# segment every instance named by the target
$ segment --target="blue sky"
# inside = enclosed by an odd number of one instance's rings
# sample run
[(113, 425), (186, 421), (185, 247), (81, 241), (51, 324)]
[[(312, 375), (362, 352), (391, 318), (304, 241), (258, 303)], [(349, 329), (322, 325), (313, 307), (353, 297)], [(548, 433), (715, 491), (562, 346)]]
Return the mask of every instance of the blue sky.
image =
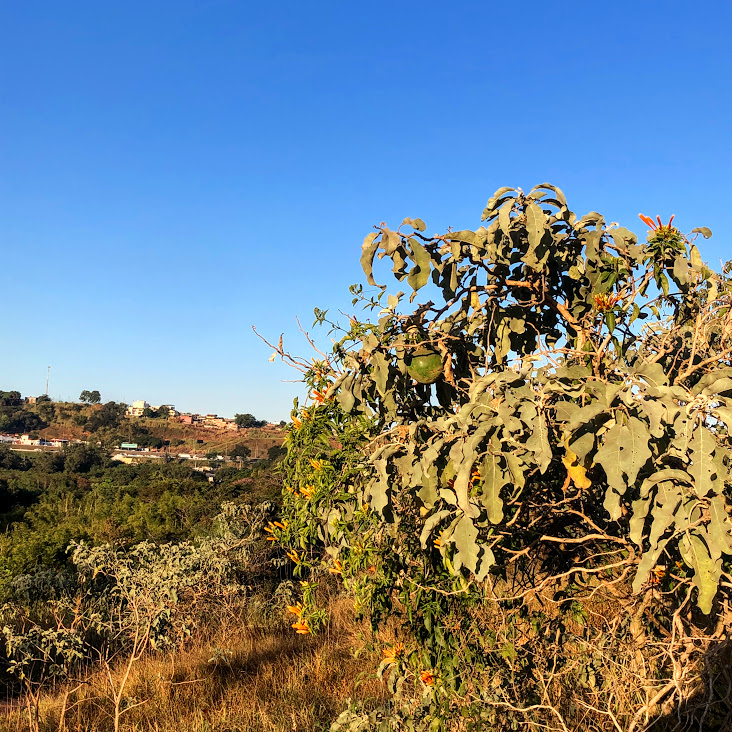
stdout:
[(503, 3), (480, 2), (256, 3), (233, 0), (23, 1), (0, 6), (0, 340), (0, 388), (42, 393), (49, 363), (53, 398), (76, 398), (82, 389), (99, 389), (104, 399), (173, 403), (186, 410), (286, 419), (298, 388), (288, 368), (267, 362), (271, 351), (252, 334), (251, 325), (307, 355), (294, 317), (310, 325), (313, 308), (350, 308), (349, 284), (362, 280), (358, 262), (362, 237), (378, 222), (421, 216), (432, 234), (448, 227), (475, 228), (486, 200), (501, 185), (559, 184), (577, 214), (594, 209), (644, 235), (637, 213), (675, 215), (682, 230), (705, 224), (715, 232), (702, 253), (712, 264), (731, 258), (731, 5), (725, 2)]

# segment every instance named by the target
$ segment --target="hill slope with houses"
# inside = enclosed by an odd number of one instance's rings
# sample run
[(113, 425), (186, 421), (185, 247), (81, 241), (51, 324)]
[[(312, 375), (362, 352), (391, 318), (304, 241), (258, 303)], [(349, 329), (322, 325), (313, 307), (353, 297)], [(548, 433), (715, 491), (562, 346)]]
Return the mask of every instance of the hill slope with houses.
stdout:
[(24, 397), (17, 391), (0, 391), (0, 442), (10, 443), (20, 449), (58, 449), (71, 442), (94, 442), (112, 451), (128, 456), (139, 459), (169, 456), (203, 458), (216, 456), (225, 459), (234, 453), (234, 457), (265, 458), (285, 441), (284, 423), (276, 424), (258, 420), (251, 414), (238, 414), (232, 419), (213, 414), (180, 413), (172, 404), (153, 406), (143, 399), (128, 405), (111, 401), (102, 404), (98, 392), (82, 392), (82, 396), (93, 402), (57, 402), (46, 396)]

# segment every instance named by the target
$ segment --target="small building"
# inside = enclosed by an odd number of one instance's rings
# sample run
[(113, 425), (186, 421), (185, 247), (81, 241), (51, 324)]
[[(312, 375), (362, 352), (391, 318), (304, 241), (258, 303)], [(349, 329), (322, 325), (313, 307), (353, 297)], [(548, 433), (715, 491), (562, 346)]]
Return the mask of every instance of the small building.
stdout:
[(111, 456), (111, 459), (117, 461), (129, 464), (137, 463), (145, 461), (157, 461), (166, 459), (164, 455), (160, 454), (145, 452), (140, 452), (136, 453), (132, 452), (117, 452)]
[(40, 446), (43, 442), (39, 439), (31, 439), (29, 434), (23, 434), (17, 442), (17, 444), (23, 445), (27, 445)]
[(144, 400), (136, 400), (127, 408), (126, 413), (128, 416), (137, 417), (141, 417), (146, 408), (150, 408), (150, 405)]

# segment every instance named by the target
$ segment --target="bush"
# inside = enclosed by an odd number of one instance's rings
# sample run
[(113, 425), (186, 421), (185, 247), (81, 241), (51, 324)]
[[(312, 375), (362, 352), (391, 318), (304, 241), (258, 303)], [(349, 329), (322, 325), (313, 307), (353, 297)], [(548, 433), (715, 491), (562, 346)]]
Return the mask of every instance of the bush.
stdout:
[[(687, 237), (672, 225), (641, 218), (652, 228), (644, 244), (626, 228), (607, 225), (598, 212), (576, 218), (558, 188), (543, 184), (529, 193), (503, 188), (488, 201), (481, 228), (427, 237), (422, 219), (405, 219), (395, 232), (383, 225), (365, 238), (361, 261), (369, 284), (374, 286), (374, 255), (391, 260), (396, 279), (412, 288), (410, 300), (382, 289), (372, 298), (354, 285), (354, 300), (378, 317), (361, 321), (353, 316), (329, 358), (304, 369), (313, 404), (295, 408), (287, 441), (284, 518), (269, 530), (285, 547), (298, 575), (315, 578), (325, 570), (341, 577), (359, 615), (367, 617), (375, 629), (397, 621), (403, 639), (385, 648), (379, 673), (387, 677), (401, 710), (419, 730), (455, 725), (458, 717), (500, 729), (522, 725), (637, 729), (644, 716), (706, 693), (707, 705), (730, 705), (703, 680), (705, 654), (714, 654), (720, 627), (729, 628), (731, 526), (728, 516), (730, 461), (728, 432), (732, 421), (732, 281), (704, 265), (693, 239), (712, 234), (702, 227)], [(316, 632), (324, 617), (307, 589), (292, 624), (299, 633)], [(428, 301), (409, 306), (424, 287)], [(316, 309), (316, 322), (338, 326)]]

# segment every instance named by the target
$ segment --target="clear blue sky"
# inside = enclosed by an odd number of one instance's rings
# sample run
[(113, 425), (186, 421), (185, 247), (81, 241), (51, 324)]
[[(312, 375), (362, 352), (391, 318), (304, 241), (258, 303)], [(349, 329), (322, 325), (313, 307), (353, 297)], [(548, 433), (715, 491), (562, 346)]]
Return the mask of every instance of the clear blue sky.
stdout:
[(643, 234), (637, 213), (676, 215), (680, 228), (708, 225), (716, 234), (702, 252), (713, 264), (732, 257), (732, 83), (731, 5), (727, 2), (371, 2), (245, 2), (241, 0), (25, 0), (0, 7), (0, 388), (42, 394), (49, 363), (53, 398), (76, 398), (82, 389), (99, 389), (104, 399), (171, 402), (186, 410), (286, 419), (298, 386), (282, 381), (296, 376), (280, 364), (269, 364), (270, 350), (253, 336), (250, 325), (305, 352), (294, 317), (311, 324), (313, 307), (349, 307), (348, 285), (359, 280), (360, 241), (374, 223), (421, 215), (430, 231), (477, 226), (485, 201), (499, 185), (531, 186), (546, 180), (562, 187), (578, 214), (595, 209)]

